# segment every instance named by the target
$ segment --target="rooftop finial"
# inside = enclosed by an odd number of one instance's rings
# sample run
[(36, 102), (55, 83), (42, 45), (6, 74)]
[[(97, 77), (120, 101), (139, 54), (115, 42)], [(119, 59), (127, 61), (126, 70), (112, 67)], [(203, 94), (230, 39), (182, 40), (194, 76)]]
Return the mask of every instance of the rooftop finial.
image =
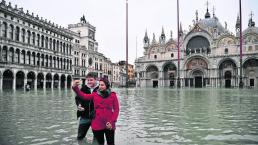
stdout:
[(213, 7), (213, 17), (215, 17), (215, 10), (216, 10), (214, 6)]
[(205, 18), (210, 18), (210, 15), (208, 7), (209, 3), (208, 0), (207, 1), (206, 3), (207, 7), (207, 11), (205, 15)]
[(198, 10), (197, 9), (195, 14), (196, 16), (196, 22), (198, 22)]

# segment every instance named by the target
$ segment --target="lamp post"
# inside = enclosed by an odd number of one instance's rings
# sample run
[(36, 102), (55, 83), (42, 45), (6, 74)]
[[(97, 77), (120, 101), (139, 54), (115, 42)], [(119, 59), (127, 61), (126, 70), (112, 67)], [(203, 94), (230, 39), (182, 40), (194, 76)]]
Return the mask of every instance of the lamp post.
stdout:
[(240, 77), (239, 88), (243, 88), (244, 84), (242, 78), (242, 13), (241, 4), (241, 0), (239, 0), (239, 6), (240, 20)]
[(179, 77), (180, 73), (179, 74), (180, 67), (180, 52), (179, 39), (180, 35), (179, 37), (179, 0), (177, 0), (177, 42), (178, 56), (178, 64), (177, 75), (178, 77), (177, 80), (178, 78), (177, 82), (177, 86), (179, 89), (181, 85), (180, 84), (180, 75)]

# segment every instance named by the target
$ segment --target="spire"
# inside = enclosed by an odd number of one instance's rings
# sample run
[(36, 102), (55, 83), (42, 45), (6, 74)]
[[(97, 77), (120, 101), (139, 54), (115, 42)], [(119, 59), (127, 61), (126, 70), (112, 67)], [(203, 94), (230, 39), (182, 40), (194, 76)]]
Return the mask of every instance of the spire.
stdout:
[(182, 23), (180, 22), (179, 35), (181, 37), (183, 33), (182, 27)]
[(248, 25), (250, 27), (255, 27), (255, 23), (252, 19), (253, 15), (254, 15), (252, 11), (251, 12), (250, 17)]
[(171, 29), (170, 34), (171, 40), (173, 37), (173, 33)]
[(235, 27), (236, 31), (239, 31), (240, 27), (240, 18), (239, 14), (238, 14)]
[(149, 43), (149, 39), (147, 34), (147, 30), (146, 28), (144, 39), (143, 38), (144, 44), (148, 44)]
[(215, 7), (213, 5), (213, 17), (215, 17)]
[(153, 36), (152, 43), (156, 43), (155, 34), (153, 32)]
[(196, 22), (198, 22), (198, 10), (197, 9), (195, 14), (196, 16)]
[(207, 10), (205, 16), (205, 18), (210, 18), (210, 15), (208, 7), (209, 3), (208, 0), (207, 1), (206, 6), (207, 4)]
[(164, 28), (162, 27), (161, 40), (165, 40), (165, 37)]

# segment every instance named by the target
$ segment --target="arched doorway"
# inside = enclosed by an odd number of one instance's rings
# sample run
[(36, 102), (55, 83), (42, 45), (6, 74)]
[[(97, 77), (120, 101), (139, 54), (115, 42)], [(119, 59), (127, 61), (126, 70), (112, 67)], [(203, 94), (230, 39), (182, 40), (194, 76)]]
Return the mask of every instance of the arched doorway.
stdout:
[(146, 86), (150, 86), (149, 87), (151, 86), (155, 88), (156, 87), (158, 87), (158, 80), (159, 74), (158, 74), (159, 72), (157, 67), (153, 65), (149, 66), (148, 66), (146, 70), (146, 75), (148, 80), (146, 82)]
[(24, 87), (24, 81), (25, 75), (22, 71), (18, 71), (16, 74), (16, 89), (23, 89)]
[(225, 86), (227, 88), (234, 86), (238, 86), (236, 79), (237, 69), (236, 63), (232, 59), (228, 58), (224, 60), (219, 64), (219, 74), (220, 86)]
[(194, 84), (195, 88), (201, 88), (206, 85), (204, 85), (203, 77), (204, 75), (202, 71), (200, 70), (194, 70), (192, 74), (192, 75), (194, 79)]
[(171, 61), (170, 63), (166, 63), (163, 68), (164, 85), (165, 86), (174, 87), (175, 85), (176, 71), (177, 73), (176, 68), (175, 63), (174, 65)]
[(4, 71), (3, 76), (3, 82), (2, 86), (3, 84), (2, 89), (12, 89), (13, 84), (13, 80), (14, 76), (13, 78), (13, 72), (9, 70), (5, 70), (7, 71)]
[(244, 82), (246, 86), (250, 87), (254, 87), (258, 88), (258, 59), (254, 58), (250, 58), (243, 63), (244, 79), (245, 82)]
[(44, 77), (43, 73), (39, 73), (37, 76), (37, 88), (39, 89), (43, 89), (44, 83)]
[(68, 75), (67, 78), (67, 88), (71, 88), (71, 85), (72, 79), (70, 75)]
[(49, 72), (46, 76), (46, 88), (51, 88), (52, 80), (52, 76)]
[(189, 59), (189, 60), (186, 64), (186, 71), (188, 76), (185, 79), (185, 86), (188, 87), (188, 86), (192, 87), (201, 88), (199, 87), (204, 87), (208, 84), (210, 83), (209, 80), (209, 78), (207, 78), (207, 75), (205, 75), (208, 70), (208, 60), (200, 56), (196, 56), (198, 57), (193, 57)]
[(35, 86), (34, 87), (35, 81), (35, 73), (31, 71), (31, 73), (30, 71), (27, 75), (27, 83), (30, 87), (32, 90)]
[(225, 87), (227, 88), (231, 88), (231, 79), (232, 75), (231, 71), (226, 71), (224, 75), (225, 81)]
[(58, 88), (59, 84), (59, 76), (60, 75), (56, 74), (54, 76), (54, 88)]
[(61, 77), (61, 88), (65, 88), (65, 84), (66, 78), (64, 74), (62, 74)]

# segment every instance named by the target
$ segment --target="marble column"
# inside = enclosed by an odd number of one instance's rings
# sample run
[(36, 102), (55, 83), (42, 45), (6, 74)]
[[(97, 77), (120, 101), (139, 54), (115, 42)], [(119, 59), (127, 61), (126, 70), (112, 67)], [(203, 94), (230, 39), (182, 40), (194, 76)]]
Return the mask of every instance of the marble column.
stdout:
[(12, 89), (15, 90), (16, 90), (16, 76), (14, 74), (13, 80), (13, 84)]

